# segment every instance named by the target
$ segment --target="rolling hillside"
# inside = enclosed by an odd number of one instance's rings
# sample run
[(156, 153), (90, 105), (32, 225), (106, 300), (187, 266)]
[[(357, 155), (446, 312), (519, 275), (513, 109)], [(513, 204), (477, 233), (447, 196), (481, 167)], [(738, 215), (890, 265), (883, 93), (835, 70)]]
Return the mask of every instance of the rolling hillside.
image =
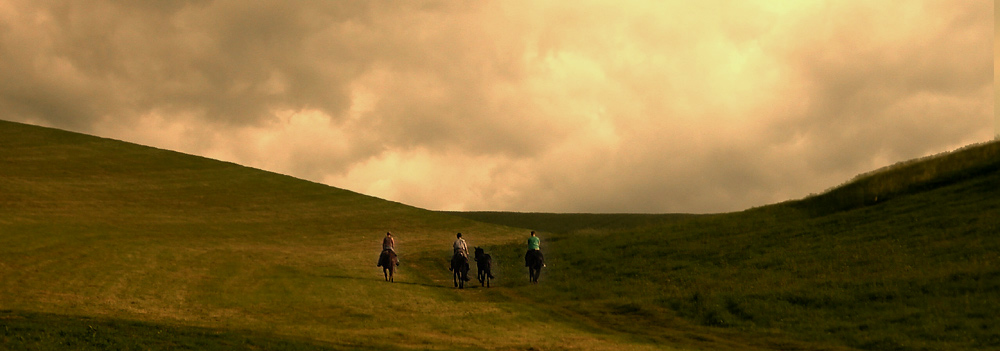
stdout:
[[(69, 343), (78, 349), (173, 347), (192, 344), (198, 349), (259, 349), (258, 345), (280, 345), (284, 349), (605, 349), (660, 349), (617, 332), (595, 333), (594, 328), (519, 301), (511, 290), (453, 289), (446, 264), (455, 232), (465, 232), (471, 245), (501, 245), (521, 240), (521, 231), (423, 210), (285, 176), (193, 156), (57, 130), (0, 121), (0, 334), (0, 349), (65, 349)], [(385, 283), (375, 263), (385, 231), (394, 232), (402, 262), (395, 284)], [(518, 287), (509, 279), (503, 284)]]
[[(961, 350), (1000, 349), (1000, 186), (1000, 143), (986, 144), (876, 172), (815, 197), (726, 214), (698, 215), (463, 213), (429, 211), (234, 164), (63, 131), (0, 121), (0, 349), (170, 349), (321, 350), (332, 349), (667, 350), (680, 349), (725, 350)], [(470, 245), (483, 246), (495, 257), (497, 277), (493, 288), (453, 289), (446, 263), (455, 232), (465, 233)], [(528, 285), (521, 258), (527, 229), (539, 229), (548, 264), (538, 285)], [(386, 230), (394, 232), (402, 262), (396, 283), (385, 283), (374, 261)]]

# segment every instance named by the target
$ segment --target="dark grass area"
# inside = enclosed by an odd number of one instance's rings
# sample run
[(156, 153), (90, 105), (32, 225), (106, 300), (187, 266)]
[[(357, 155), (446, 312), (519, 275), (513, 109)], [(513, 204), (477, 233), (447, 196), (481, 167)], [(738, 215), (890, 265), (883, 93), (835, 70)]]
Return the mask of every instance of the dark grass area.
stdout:
[(166, 325), (92, 317), (68, 316), (7, 310), (0, 312), (0, 349), (7, 350), (267, 350), (290, 351), (349, 350), (362, 348), (345, 345), (323, 345), (313, 341), (295, 340), (249, 331), (220, 330), (181, 326)]

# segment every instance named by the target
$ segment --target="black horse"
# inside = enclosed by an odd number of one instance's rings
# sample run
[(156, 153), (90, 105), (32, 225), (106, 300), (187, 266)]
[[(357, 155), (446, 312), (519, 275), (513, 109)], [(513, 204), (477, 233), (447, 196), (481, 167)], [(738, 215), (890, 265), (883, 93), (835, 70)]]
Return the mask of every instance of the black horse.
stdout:
[(492, 274), (492, 260), (491, 255), (485, 253), (483, 249), (479, 247), (475, 247), (475, 259), (477, 263), (477, 269), (478, 273), (477, 276), (482, 286), (490, 287), (490, 280), (495, 277)]
[(396, 253), (392, 250), (387, 249), (382, 251), (377, 266), (382, 267), (385, 278), (386, 281), (393, 282), (393, 276), (397, 265), (398, 267), (398, 259)]
[(539, 278), (542, 267), (544, 267), (544, 257), (540, 250), (528, 250), (525, 255), (525, 265), (529, 270), (529, 281), (533, 283), (537, 283)]
[(456, 253), (451, 260), (451, 265), (450, 270), (453, 272), (454, 286), (464, 290), (464, 283), (469, 280), (468, 273), (470, 270), (470, 266), (468, 256)]

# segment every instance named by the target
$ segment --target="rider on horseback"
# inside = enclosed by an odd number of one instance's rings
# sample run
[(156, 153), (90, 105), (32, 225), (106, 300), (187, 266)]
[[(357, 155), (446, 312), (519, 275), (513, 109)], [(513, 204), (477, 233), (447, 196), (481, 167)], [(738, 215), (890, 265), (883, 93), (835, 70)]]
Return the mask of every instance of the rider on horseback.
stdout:
[(544, 258), (541, 252), (540, 247), (540, 238), (537, 237), (535, 231), (531, 231), (530, 236), (527, 241), (528, 250), (525, 255), (525, 266), (531, 266), (532, 259), (539, 260), (536, 262), (542, 263), (542, 266), (545, 267)]
[(391, 232), (387, 232), (382, 244), (382, 252), (379, 259), (377, 266), (382, 266), (383, 261), (386, 256), (390, 255), (390, 253), (395, 254), (394, 247), (394, 240), (392, 236)]
[(391, 233), (387, 231), (386, 236), (383, 240), (382, 251), (379, 257), (378, 266), (383, 268), (383, 272), (387, 282), (395, 281), (393, 277), (397, 267), (399, 264), (398, 258), (394, 249), (394, 240)]
[[(467, 273), (469, 259), (467, 243), (462, 237), (462, 233), (457, 233), (457, 240), (453, 243), (453, 247), (454, 255), (452, 261), (453, 262), (452, 266), (454, 266), (448, 270), (453, 270), (457, 260), (461, 260), (460, 261), (463, 268)], [(463, 275), (463, 280), (467, 281), (470, 280), (467, 275)]]

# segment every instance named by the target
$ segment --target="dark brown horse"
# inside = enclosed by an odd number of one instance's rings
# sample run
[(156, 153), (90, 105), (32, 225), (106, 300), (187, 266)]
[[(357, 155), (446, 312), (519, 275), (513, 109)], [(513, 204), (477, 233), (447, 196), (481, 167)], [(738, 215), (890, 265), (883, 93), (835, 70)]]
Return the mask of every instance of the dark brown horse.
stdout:
[(477, 277), (481, 284), (481, 286), (490, 287), (490, 281), (493, 277), (492, 272), (492, 260), (491, 255), (485, 253), (482, 248), (476, 247), (475, 250), (475, 259), (477, 263), (477, 270), (478, 272)]
[(544, 257), (540, 250), (528, 250), (525, 255), (525, 264), (529, 271), (529, 281), (532, 283), (537, 283), (539, 278), (542, 267), (544, 267)]
[(397, 265), (398, 267), (398, 261), (396, 253), (392, 250), (387, 249), (382, 251), (378, 262), (378, 266), (382, 267), (385, 278), (386, 281), (393, 282), (393, 276)]
[(451, 266), (449, 269), (453, 272), (454, 286), (464, 290), (464, 283), (469, 280), (468, 275), (470, 268), (469, 260), (467, 256), (456, 253), (451, 260)]

